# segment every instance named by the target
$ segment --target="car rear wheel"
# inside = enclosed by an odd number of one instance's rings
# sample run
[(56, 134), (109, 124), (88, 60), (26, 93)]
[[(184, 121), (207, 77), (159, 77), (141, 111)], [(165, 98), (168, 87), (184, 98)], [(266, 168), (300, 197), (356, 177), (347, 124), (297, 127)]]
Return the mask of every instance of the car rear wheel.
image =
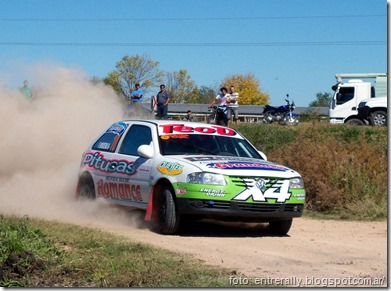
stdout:
[(269, 222), (269, 229), (272, 234), (279, 235), (286, 235), (289, 231), (291, 227), (292, 223), (292, 218), (290, 219), (285, 220), (273, 221)]
[(81, 177), (79, 181), (79, 196), (81, 200), (93, 200), (96, 198), (95, 193), (95, 191), (93, 181), (91, 177)]
[(179, 225), (180, 217), (175, 203), (173, 194), (171, 190), (167, 188), (163, 188), (162, 192), (160, 193), (158, 201), (159, 201), (159, 212), (158, 229), (159, 233), (164, 234), (174, 234), (177, 230)]

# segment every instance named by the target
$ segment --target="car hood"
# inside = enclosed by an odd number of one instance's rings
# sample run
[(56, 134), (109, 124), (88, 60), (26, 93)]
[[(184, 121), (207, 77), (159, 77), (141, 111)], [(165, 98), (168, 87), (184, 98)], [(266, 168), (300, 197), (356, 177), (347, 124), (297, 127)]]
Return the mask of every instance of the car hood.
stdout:
[(231, 176), (262, 176), (286, 178), (299, 177), (299, 173), (289, 168), (272, 162), (259, 159), (237, 157), (219, 156), (194, 155), (190, 156), (171, 156), (171, 159), (180, 164), (192, 165), (202, 171), (209, 172), (218, 173)]

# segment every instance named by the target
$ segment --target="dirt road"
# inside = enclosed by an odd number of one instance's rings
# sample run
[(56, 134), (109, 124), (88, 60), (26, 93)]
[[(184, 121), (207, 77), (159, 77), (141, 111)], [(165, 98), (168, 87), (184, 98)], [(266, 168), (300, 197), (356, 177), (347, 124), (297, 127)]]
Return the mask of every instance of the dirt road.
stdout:
[(238, 272), (237, 279), (245, 283), (249, 280), (254, 282), (255, 278), (262, 278), (292, 280), (284, 282), (293, 285), (306, 283), (315, 286), (332, 286), (337, 282), (347, 283), (359, 286), (368, 285), (368, 281), (364, 283), (363, 278), (372, 278), (366, 279), (385, 287), (387, 283), (387, 222), (358, 222), (317, 220), (305, 218), (299, 218), (294, 220), (293, 226), (288, 236), (280, 237), (267, 235), (263, 225), (237, 224), (210, 222), (200, 222), (188, 224), (188, 229), (176, 236), (164, 236), (153, 232), (147, 228), (137, 228), (129, 226), (100, 223), (93, 223), (100, 228), (122, 235), (132, 241), (142, 242), (177, 252), (190, 254), (208, 264), (229, 268)]
[(133, 218), (124, 212), (119, 212), (104, 206), (87, 207), (73, 200), (82, 152), (103, 129), (113, 122), (119, 120), (123, 113), (123, 108), (116, 94), (108, 87), (90, 81), (90, 76), (86, 76), (80, 71), (50, 64), (38, 65), (25, 73), (35, 77), (37, 88), (41, 88), (41, 93), (35, 95), (33, 103), (25, 104), (18, 89), (11, 90), (7, 85), (0, 86), (0, 114), (5, 122), (0, 123), (0, 134), (2, 138), (0, 145), (0, 214), (15, 214), (92, 226), (126, 236), (129, 240), (147, 243), (174, 251), (188, 253), (208, 264), (225, 267), (252, 278), (331, 278), (376, 278), (387, 279), (387, 222), (361, 222), (327, 221), (299, 218), (294, 221), (289, 236), (281, 237), (269, 236), (258, 228), (241, 225), (201, 223), (188, 226), (187, 232), (176, 236), (165, 236), (154, 233), (147, 228), (137, 228), (132, 225)]

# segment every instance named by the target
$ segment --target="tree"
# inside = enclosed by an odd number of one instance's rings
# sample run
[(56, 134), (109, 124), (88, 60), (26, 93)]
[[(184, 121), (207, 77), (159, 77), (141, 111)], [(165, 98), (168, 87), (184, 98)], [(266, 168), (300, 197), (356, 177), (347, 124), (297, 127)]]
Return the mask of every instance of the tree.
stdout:
[(159, 63), (150, 59), (151, 58), (144, 56), (136, 55), (134, 56), (125, 56), (118, 62), (116, 64), (115, 70), (109, 73), (104, 80), (104, 84), (112, 86), (115, 91), (126, 99), (134, 89), (136, 83), (139, 83), (144, 91), (144, 95), (152, 87), (158, 86), (162, 81), (164, 72), (158, 69)]
[(189, 94), (189, 98), (186, 103), (197, 104), (210, 104), (212, 100), (216, 97), (216, 93), (215, 92), (212, 88), (205, 86), (200, 86), (202, 87), (197, 87)]
[(170, 102), (175, 103), (188, 103), (190, 98), (190, 94), (195, 90), (196, 86), (194, 81), (192, 81), (186, 70), (178, 70), (180, 71), (168, 72), (166, 74), (166, 87), (171, 97)]
[(236, 91), (239, 93), (239, 104), (248, 105), (259, 105), (268, 104), (270, 101), (268, 93), (261, 92), (260, 87), (260, 83), (255, 77), (253, 73), (248, 73), (244, 75), (234, 75), (228, 76), (222, 81), (222, 85), (228, 89), (228, 92), (231, 85), (235, 86)]
[(331, 101), (332, 98), (331, 93), (326, 92), (322, 93), (323, 92), (318, 92), (316, 95), (316, 100), (311, 102), (310, 101), (309, 107), (329, 107), (329, 105)]

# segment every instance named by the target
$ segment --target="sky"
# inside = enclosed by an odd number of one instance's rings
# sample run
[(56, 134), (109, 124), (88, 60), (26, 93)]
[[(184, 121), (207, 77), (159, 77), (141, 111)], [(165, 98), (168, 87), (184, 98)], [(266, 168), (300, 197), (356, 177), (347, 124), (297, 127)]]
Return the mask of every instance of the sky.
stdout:
[(45, 80), (38, 80), (39, 75), (30, 69), (38, 64), (55, 64), (60, 67), (71, 68), (85, 72), (86, 76), (104, 78), (124, 56), (143, 55), (159, 63), (159, 69), (170, 72), (185, 69), (197, 86), (208, 86), (218, 91), (221, 81), (228, 76), (251, 73), (259, 80), (261, 91), (268, 93), (272, 105), (283, 105), (287, 93), (298, 106), (307, 106), (316, 99), (317, 92), (330, 92), (337, 73), (387, 73), (387, 0), (182, 0), (159, 1), (155, 0), (1, 0), (0, 5), (0, 81), (10, 88), (21, 86), (24, 79), (28, 79), (32, 88)]

